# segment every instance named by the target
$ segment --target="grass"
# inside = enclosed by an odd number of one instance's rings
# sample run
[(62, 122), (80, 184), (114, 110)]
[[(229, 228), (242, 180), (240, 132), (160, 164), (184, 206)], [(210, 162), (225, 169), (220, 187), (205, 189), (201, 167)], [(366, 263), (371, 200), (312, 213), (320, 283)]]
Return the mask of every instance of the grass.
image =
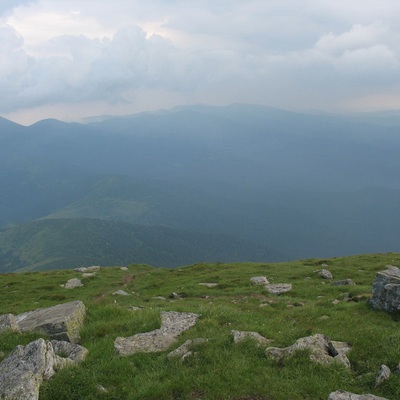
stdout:
[[(173, 269), (158, 269), (143, 265), (130, 265), (128, 272), (116, 267), (103, 268), (93, 277), (82, 279), (84, 287), (68, 290), (61, 287), (68, 279), (81, 276), (72, 270), (21, 273), (0, 275), (0, 313), (17, 313), (74, 300), (82, 300), (88, 309), (85, 324), (81, 332), (82, 344), (90, 350), (86, 361), (76, 367), (63, 369), (41, 386), (40, 400), (98, 399), (111, 400), (155, 399), (160, 400), (191, 399), (326, 400), (330, 392), (340, 389), (358, 393), (370, 393), (393, 400), (400, 398), (400, 377), (394, 374), (378, 389), (374, 388), (375, 373), (382, 363), (394, 370), (400, 360), (400, 333), (398, 316), (372, 310), (367, 303), (376, 272), (388, 265), (400, 265), (400, 254), (389, 253), (320, 260), (314, 259), (285, 263), (271, 263), (199, 264)], [(202, 315), (196, 325), (182, 334), (171, 350), (190, 338), (202, 337), (210, 340), (198, 346), (194, 355), (184, 361), (167, 359), (168, 352), (120, 357), (115, 354), (113, 342), (117, 336), (129, 336), (159, 328), (161, 310), (194, 312)], [(279, 347), (288, 346), (301, 337), (317, 333), (325, 334), (333, 340), (350, 342), (353, 346), (349, 358), (353, 369), (348, 370), (338, 365), (325, 366), (313, 364), (309, 361), (307, 352), (300, 352), (293, 358), (278, 362), (266, 358), (263, 350), (249, 340), (235, 346), (230, 335), (231, 329), (255, 331), (272, 340), (271, 345)], [(292, 283), (293, 290), (282, 296), (269, 295), (263, 288), (250, 286), (250, 277), (264, 274), (273, 283)], [(26, 344), (37, 338), (37, 334), (7, 334), (0, 335), (0, 354), (3, 359), (18, 344)], [(335, 286), (319, 277), (316, 272), (325, 261), (335, 280), (351, 278), (357, 286)], [(211, 289), (197, 284), (201, 282), (217, 282), (218, 286)], [(172, 300), (167, 297), (172, 291), (180, 294), (184, 300)], [(125, 297), (112, 295), (119, 288), (131, 294)], [(140, 310), (130, 311), (129, 306), (143, 306)], [(156, 300), (154, 296), (164, 296), (168, 300)]]

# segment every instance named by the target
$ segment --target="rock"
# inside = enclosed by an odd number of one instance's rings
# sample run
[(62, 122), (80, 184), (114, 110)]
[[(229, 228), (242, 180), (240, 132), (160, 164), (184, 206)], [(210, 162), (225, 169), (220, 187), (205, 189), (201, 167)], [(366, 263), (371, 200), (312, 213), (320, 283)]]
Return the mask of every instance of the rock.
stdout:
[(321, 267), (324, 267), (322, 268), (328, 267), (328, 264), (327, 263), (323, 263), (322, 262)]
[(88, 354), (88, 350), (86, 348), (79, 345), (64, 341), (52, 340), (51, 343), (55, 354), (61, 358), (60, 362), (65, 366), (75, 365), (85, 360)]
[(75, 268), (74, 271), (77, 272), (83, 273), (90, 272), (96, 272), (100, 270), (100, 266), (89, 266), (91, 267), (87, 267)]
[(26, 312), (17, 316), (16, 317), (16, 321), (22, 332), (29, 331), (36, 331), (43, 332), (50, 336), (52, 339), (68, 341), (72, 343), (76, 343), (80, 341), (79, 331), (82, 327), (86, 311), (85, 305), (80, 301), (75, 301), (66, 303), (47, 308)]
[(20, 329), (13, 314), (3, 314), (5, 315), (0, 315), (0, 332), (3, 332), (8, 330), (16, 332), (20, 332)]
[(191, 313), (171, 312), (161, 312), (161, 328), (145, 333), (140, 333), (130, 337), (125, 338), (121, 337), (117, 337), (114, 344), (117, 353), (121, 355), (131, 355), (140, 352), (155, 352), (164, 351), (177, 340), (177, 336), (184, 331), (195, 325), (199, 315)]
[[(71, 365), (84, 359), (83, 350), (76, 351), (68, 347), (70, 355), (75, 354), (79, 354), (80, 359), (65, 358), (58, 355), (51, 342), (39, 339), (25, 346), (17, 346), (15, 350), (4, 360), (0, 364), (0, 398), (6, 400), (34, 400), (39, 399), (39, 389), (42, 382), (49, 379), (54, 375), (56, 371), (67, 365)], [(75, 346), (68, 343), (66, 344), (69, 346)]]
[(284, 358), (293, 356), (298, 350), (308, 350), (311, 352), (310, 359), (311, 361), (323, 364), (329, 364), (333, 362), (338, 362), (349, 368), (350, 364), (346, 354), (351, 348), (349, 344), (342, 342), (331, 341), (325, 336), (321, 334), (317, 334), (299, 339), (292, 345), (285, 348), (280, 348), (270, 347), (266, 349), (266, 356), (271, 357), (277, 360)]
[(352, 285), (356, 285), (354, 281), (350, 279), (343, 279), (345, 280), (341, 280), (331, 283), (336, 286)]
[(168, 354), (167, 357), (171, 359), (172, 358), (181, 358), (182, 360), (193, 354), (192, 350), (194, 346), (208, 342), (208, 339), (202, 338), (197, 338), (193, 339), (189, 339), (179, 347)]
[(121, 267), (120, 270), (124, 271), (128, 271), (130, 269), (127, 267)]
[(128, 293), (123, 290), (118, 290), (112, 293), (114, 295), (125, 296), (129, 296), (129, 293)]
[(181, 296), (174, 292), (173, 292), (167, 297), (170, 299), (179, 300), (183, 300), (183, 298)]
[(390, 378), (391, 372), (390, 368), (385, 365), (381, 365), (381, 366), (377, 373), (375, 381), (375, 388), (377, 388), (385, 381)]
[(143, 306), (130, 306), (128, 309), (131, 311), (136, 311), (140, 310), (144, 308)]
[(199, 283), (199, 285), (205, 286), (209, 288), (217, 287), (218, 285), (218, 283), (213, 283), (205, 282), (203, 283)]
[(91, 272), (87, 273), (83, 273), (82, 276), (84, 278), (88, 278), (93, 277), (97, 274), (94, 272)]
[(243, 331), (231, 330), (231, 335), (233, 336), (233, 340), (235, 344), (239, 343), (247, 339), (250, 339), (256, 342), (258, 346), (266, 346), (271, 340), (264, 337), (263, 336), (256, 332), (248, 331)]
[(250, 282), (254, 285), (265, 285), (269, 284), (269, 283), (268, 279), (264, 276), (255, 276), (250, 278)]
[(279, 295), (287, 292), (291, 290), (292, 289), (292, 285), (290, 284), (269, 284), (265, 286), (265, 289), (270, 293)]
[(332, 273), (328, 270), (327, 269), (323, 269), (319, 271), (318, 272), (319, 276), (324, 279), (332, 279), (333, 277)]
[(332, 304), (336, 305), (340, 303), (340, 300), (338, 299), (336, 299), (332, 301)]
[(334, 392), (330, 394), (328, 400), (389, 400), (387, 399), (369, 394), (359, 395), (339, 390)]
[(386, 270), (377, 273), (373, 284), (372, 292), (372, 296), (369, 302), (374, 309), (387, 311), (390, 312), (396, 312), (400, 310), (400, 269), (393, 266), (387, 266)]
[(71, 278), (73, 279), (68, 280), (66, 284), (63, 287), (66, 289), (73, 289), (77, 287), (81, 287), (84, 286), (80, 279), (76, 278)]
[(151, 299), (160, 300), (166, 300), (166, 298), (162, 296), (155, 296)]

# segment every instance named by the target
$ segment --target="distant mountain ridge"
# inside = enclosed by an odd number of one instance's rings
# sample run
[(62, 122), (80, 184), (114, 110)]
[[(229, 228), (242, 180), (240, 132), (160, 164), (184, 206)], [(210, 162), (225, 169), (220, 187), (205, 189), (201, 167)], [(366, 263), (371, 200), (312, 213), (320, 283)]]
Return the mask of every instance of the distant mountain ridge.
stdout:
[[(0, 228), (26, 224), (37, 219), (99, 219), (152, 227), (163, 226), (192, 234), (225, 235), (241, 243), (245, 242), (268, 250), (265, 256), (275, 254), (283, 260), (311, 257), (328, 257), (358, 253), (398, 251), (396, 238), (400, 236), (400, 182), (398, 178), (400, 138), (396, 115), (367, 117), (302, 114), (253, 105), (234, 104), (226, 107), (200, 106), (180, 107), (167, 111), (109, 118), (88, 124), (68, 123), (50, 119), (25, 127), (0, 118)], [(208, 258), (207, 248), (203, 248), (203, 255)]]

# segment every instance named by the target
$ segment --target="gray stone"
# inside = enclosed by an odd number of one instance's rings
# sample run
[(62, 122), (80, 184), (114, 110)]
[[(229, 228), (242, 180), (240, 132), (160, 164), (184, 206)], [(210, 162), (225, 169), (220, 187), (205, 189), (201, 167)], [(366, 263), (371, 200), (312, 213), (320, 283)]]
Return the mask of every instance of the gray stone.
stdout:
[(20, 332), (20, 329), (13, 314), (3, 314), (5, 315), (0, 315), (0, 332), (3, 332), (8, 330), (16, 332)]
[[(83, 352), (69, 349), (70, 355), (80, 353), (80, 359), (64, 358), (57, 354), (53, 347), (52, 343), (43, 339), (39, 339), (25, 346), (17, 346), (15, 350), (4, 360), (0, 364), (0, 398), (4, 400), (35, 400), (39, 399), (39, 388), (43, 381), (49, 379), (54, 375), (56, 371), (64, 367), (84, 360)], [(75, 346), (68, 343), (66, 344), (70, 346)]]
[(128, 271), (130, 269), (127, 267), (121, 267), (120, 270), (124, 271)]
[(372, 395), (373, 394), (367, 394), (359, 395), (344, 391), (339, 390), (334, 392), (330, 394), (328, 400), (388, 400), (388, 399)]
[(114, 295), (125, 296), (129, 296), (129, 293), (128, 293), (123, 290), (118, 290), (112, 293)]
[(171, 352), (166, 356), (169, 358), (181, 358), (182, 360), (193, 354), (193, 348), (198, 345), (208, 342), (208, 339), (202, 338), (196, 338), (194, 339), (190, 339), (188, 340), (179, 347)]
[(218, 283), (204, 282), (198, 284), (204, 286), (205, 286), (209, 288), (213, 288), (218, 286)]
[(350, 279), (343, 279), (345, 280), (341, 280), (333, 282), (332, 284), (336, 286), (354, 285), (356, 285), (354, 281)]
[(73, 279), (68, 280), (66, 284), (63, 287), (66, 289), (73, 289), (77, 287), (81, 287), (84, 286), (80, 279), (76, 278), (71, 278)]
[(82, 276), (83, 278), (87, 278), (94, 277), (96, 274), (96, 272), (90, 272), (86, 273), (83, 273)]
[(284, 358), (293, 356), (299, 350), (310, 350), (310, 359), (311, 361), (323, 364), (330, 364), (334, 362), (340, 363), (349, 369), (350, 364), (346, 354), (350, 349), (350, 345), (344, 342), (339, 342), (333, 341), (321, 334), (317, 334), (299, 339), (292, 345), (285, 348), (280, 348), (270, 347), (266, 349), (266, 356), (278, 360)]
[(162, 296), (155, 296), (151, 299), (158, 300), (166, 300), (166, 298)]
[(265, 288), (269, 293), (278, 295), (283, 294), (293, 289), (291, 284), (269, 284), (265, 286)]
[(169, 348), (172, 344), (176, 342), (178, 335), (194, 326), (199, 316), (199, 315), (191, 313), (171, 312), (161, 312), (161, 328), (150, 332), (140, 333), (130, 337), (125, 338), (121, 337), (117, 337), (114, 344), (117, 353), (121, 355), (129, 355), (141, 352), (155, 352), (164, 351)]
[(231, 330), (231, 335), (233, 336), (233, 340), (235, 344), (239, 343), (247, 339), (250, 339), (256, 342), (258, 346), (264, 346), (268, 345), (271, 341), (271, 340), (264, 337), (258, 333), (257, 332), (249, 331), (245, 331)]
[(327, 269), (323, 269), (319, 271), (318, 272), (319, 276), (324, 279), (332, 279), (333, 277), (332, 273), (328, 270)]
[(75, 268), (74, 271), (76, 272), (84, 273), (91, 272), (96, 272), (100, 270), (100, 266), (90, 266), (88, 267)]
[(393, 266), (387, 266), (386, 270), (377, 273), (373, 284), (372, 292), (372, 296), (369, 302), (374, 309), (387, 311), (390, 312), (396, 312), (400, 310), (400, 269)]
[(83, 324), (86, 311), (85, 305), (80, 301), (74, 301), (72, 302), (66, 303), (47, 308), (26, 312), (16, 316), (16, 321), (22, 332), (29, 331), (34, 331), (43, 332), (50, 336), (52, 339), (68, 341), (72, 343), (76, 343), (80, 341), (79, 332)]
[(130, 306), (128, 309), (131, 311), (136, 311), (140, 310), (144, 308), (143, 306)]
[(254, 285), (266, 285), (270, 283), (266, 277), (264, 276), (255, 276), (250, 278), (250, 282)]
[(380, 385), (388, 379), (390, 378), (391, 372), (390, 368), (385, 365), (381, 365), (376, 375), (375, 384), (375, 388), (379, 387)]
[(168, 296), (170, 299), (177, 300), (183, 300), (183, 298), (178, 294), (174, 292), (173, 292)]

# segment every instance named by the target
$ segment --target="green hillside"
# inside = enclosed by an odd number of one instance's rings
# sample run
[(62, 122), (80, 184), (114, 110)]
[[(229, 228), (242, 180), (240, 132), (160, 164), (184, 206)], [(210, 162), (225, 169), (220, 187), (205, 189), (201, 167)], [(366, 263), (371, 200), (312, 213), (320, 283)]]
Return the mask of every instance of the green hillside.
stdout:
[[(101, 268), (94, 277), (84, 278), (72, 270), (21, 273), (0, 275), (0, 313), (18, 313), (74, 300), (82, 300), (87, 308), (87, 316), (81, 333), (83, 346), (89, 349), (89, 357), (80, 366), (63, 369), (41, 387), (40, 400), (102, 399), (107, 400), (156, 399), (160, 400), (187, 399), (327, 400), (329, 393), (340, 389), (360, 394), (371, 393), (392, 400), (400, 399), (400, 377), (394, 374), (378, 388), (374, 388), (375, 374), (381, 364), (386, 364), (394, 371), (400, 360), (400, 334), (398, 317), (372, 310), (367, 302), (376, 272), (383, 269), (387, 264), (400, 265), (400, 254), (386, 254), (357, 256), (325, 260), (313, 259), (287, 263), (271, 263), (199, 264), (172, 269), (155, 268), (141, 265), (130, 265), (126, 271), (116, 267)], [(168, 359), (167, 352), (137, 354), (126, 357), (116, 355), (113, 344), (117, 336), (125, 337), (159, 328), (161, 310), (199, 313), (201, 317), (195, 326), (181, 335), (173, 350), (190, 338), (207, 338), (208, 342), (200, 345), (192, 356), (184, 361)], [(338, 364), (322, 365), (310, 362), (307, 352), (298, 352), (292, 358), (278, 362), (264, 356), (265, 347), (258, 347), (251, 341), (234, 344), (230, 333), (231, 329), (256, 332), (271, 340), (271, 346), (280, 347), (289, 346), (299, 338), (318, 333), (326, 335), (331, 339), (351, 343), (352, 349), (348, 355), (351, 365), (350, 370)], [(293, 290), (281, 296), (268, 294), (262, 286), (251, 286), (250, 277), (264, 275), (273, 283), (292, 283)], [(0, 335), (0, 357), (4, 358), (17, 344), (25, 344), (37, 338), (37, 334), (13, 334)], [(325, 262), (336, 280), (351, 278), (356, 286), (336, 286), (320, 277), (316, 272)], [(70, 291), (61, 287), (69, 278), (81, 278), (84, 286)], [(111, 295), (118, 289), (124, 289), (130, 295), (121, 297)], [(219, 284), (215, 288), (202, 287), (201, 282), (213, 282)], [(174, 291), (184, 299), (176, 300), (167, 298)], [(143, 307), (135, 311), (130, 310), (131, 306)], [(156, 299), (155, 296), (165, 296), (165, 300)]]
[(198, 260), (207, 261), (228, 261), (246, 259), (253, 261), (277, 259), (277, 255), (262, 246), (224, 235), (206, 234), (197, 233), (160, 226), (133, 225), (125, 222), (85, 218), (70, 218), (66, 219), (42, 219), (0, 231), (0, 272), (69, 268), (92, 265), (126, 265), (132, 263), (144, 263), (156, 266), (171, 267), (193, 263)]

